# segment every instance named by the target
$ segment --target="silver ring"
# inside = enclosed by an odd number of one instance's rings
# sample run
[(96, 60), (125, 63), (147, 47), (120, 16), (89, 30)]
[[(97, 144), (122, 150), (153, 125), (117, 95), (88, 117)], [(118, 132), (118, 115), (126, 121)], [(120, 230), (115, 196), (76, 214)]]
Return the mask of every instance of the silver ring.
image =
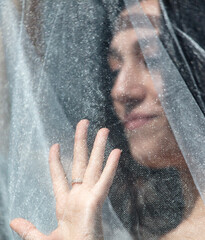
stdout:
[(83, 182), (83, 180), (79, 178), (75, 179), (72, 179), (72, 185), (75, 184), (82, 184)]

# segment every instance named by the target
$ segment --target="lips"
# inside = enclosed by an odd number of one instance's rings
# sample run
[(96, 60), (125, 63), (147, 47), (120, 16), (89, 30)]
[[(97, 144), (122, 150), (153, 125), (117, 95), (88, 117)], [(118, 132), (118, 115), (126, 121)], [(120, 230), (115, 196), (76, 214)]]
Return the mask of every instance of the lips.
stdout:
[(156, 114), (152, 114), (136, 113), (131, 113), (125, 117), (124, 121), (124, 125), (126, 129), (131, 130), (132, 130), (142, 127), (147, 124), (152, 122), (154, 119), (158, 117), (158, 115)]

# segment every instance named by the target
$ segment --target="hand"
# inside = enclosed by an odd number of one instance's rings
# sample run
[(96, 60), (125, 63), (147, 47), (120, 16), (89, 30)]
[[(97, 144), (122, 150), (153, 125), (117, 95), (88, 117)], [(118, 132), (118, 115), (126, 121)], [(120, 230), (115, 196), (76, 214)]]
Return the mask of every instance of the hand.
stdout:
[(53, 145), (50, 150), (49, 161), (50, 169), (53, 185), (54, 193), (56, 201), (56, 214), (58, 222), (58, 227), (48, 236), (43, 234), (37, 230), (33, 224), (24, 219), (20, 218), (12, 220), (10, 224), (11, 228), (15, 231), (25, 240), (102, 240), (103, 238), (101, 215), (102, 206), (113, 180), (120, 156), (122, 150), (116, 149), (112, 151), (108, 159), (104, 170), (102, 171), (103, 158), (109, 130), (105, 128), (99, 130), (95, 140), (93, 149), (90, 156), (90, 160), (88, 162), (87, 138), (88, 120), (81, 120), (78, 124), (76, 130), (74, 148), (74, 157), (72, 171), (72, 179), (82, 179), (82, 182), (77, 183), (73, 182), (72, 189), (70, 189), (62, 166), (60, 162), (59, 149), (59, 145), (57, 144)]

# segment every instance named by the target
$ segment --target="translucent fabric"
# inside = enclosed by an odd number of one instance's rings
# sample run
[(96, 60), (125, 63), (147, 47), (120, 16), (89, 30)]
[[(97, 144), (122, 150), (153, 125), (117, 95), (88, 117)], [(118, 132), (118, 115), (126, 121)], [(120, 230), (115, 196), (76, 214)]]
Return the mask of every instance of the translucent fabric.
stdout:
[(55, 208), (55, 202), (49, 170), (48, 155), (50, 146), (58, 142), (61, 147), (61, 159), (69, 184), (71, 183), (74, 135), (77, 122), (85, 118), (90, 120), (88, 146), (91, 153), (95, 135), (100, 128), (107, 127), (110, 131), (104, 162), (113, 148), (119, 148), (123, 150), (117, 172), (102, 211), (103, 219), (104, 239), (191, 239), (204, 239), (205, 209), (204, 205), (205, 197), (205, 152), (204, 148), (205, 140), (205, 95), (204, 42), (205, 6), (204, 2), (171, 0), (124, 0), (108, 1), (86, 0), (82, 1), (62, 0), (57, 2), (36, 0), (8, 0), (0, 2), (0, 174), (0, 239), (21, 239), (9, 227), (9, 221), (20, 216), (30, 221), (44, 234), (48, 234), (56, 228), (57, 224)]

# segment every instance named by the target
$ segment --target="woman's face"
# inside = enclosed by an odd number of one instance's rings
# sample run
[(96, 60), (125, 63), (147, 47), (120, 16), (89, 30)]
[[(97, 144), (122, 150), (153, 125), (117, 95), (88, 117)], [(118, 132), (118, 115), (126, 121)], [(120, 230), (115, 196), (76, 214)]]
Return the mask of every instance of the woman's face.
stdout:
[[(140, 49), (137, 34), (130, 24), (130, 27), (123, 28), (116, 33), (113, 38), (110, 46), (109, 63), (111, 70), (117, 74), (115, 79), (111, 94), (115, 110), (124, 127), (124, 129), (129, 145), (132, 156), (138, 161), (144, 165), (155, 168), (161, 168), (171, 166), (178, 166), (185, 163), (174, 137), (164, 111), (161, 105), (150, 74), (145, 62), (143, 55)], [(141, 3), (145, 14), (149, 15), (151, 21), (159, 18), (160, 13), (158, 1), (148, 0)], [(153, 37), (154, 31), (150, 29), (142, 29), (147, 37)], [(156, 75), (158, 80), (158, 87), (160, 90), (160, 82), (162, 85), (162, 79), (160, 73), (156, 71)], [(120, 17), (125, 18), (128, 14), (126, 10), (121, 13)], [(132, 8), (132, 14), (138, 14), (133, 6)], [(149, 53), (152, 55), (158, 49), (152, 49), (153, 53)]]

